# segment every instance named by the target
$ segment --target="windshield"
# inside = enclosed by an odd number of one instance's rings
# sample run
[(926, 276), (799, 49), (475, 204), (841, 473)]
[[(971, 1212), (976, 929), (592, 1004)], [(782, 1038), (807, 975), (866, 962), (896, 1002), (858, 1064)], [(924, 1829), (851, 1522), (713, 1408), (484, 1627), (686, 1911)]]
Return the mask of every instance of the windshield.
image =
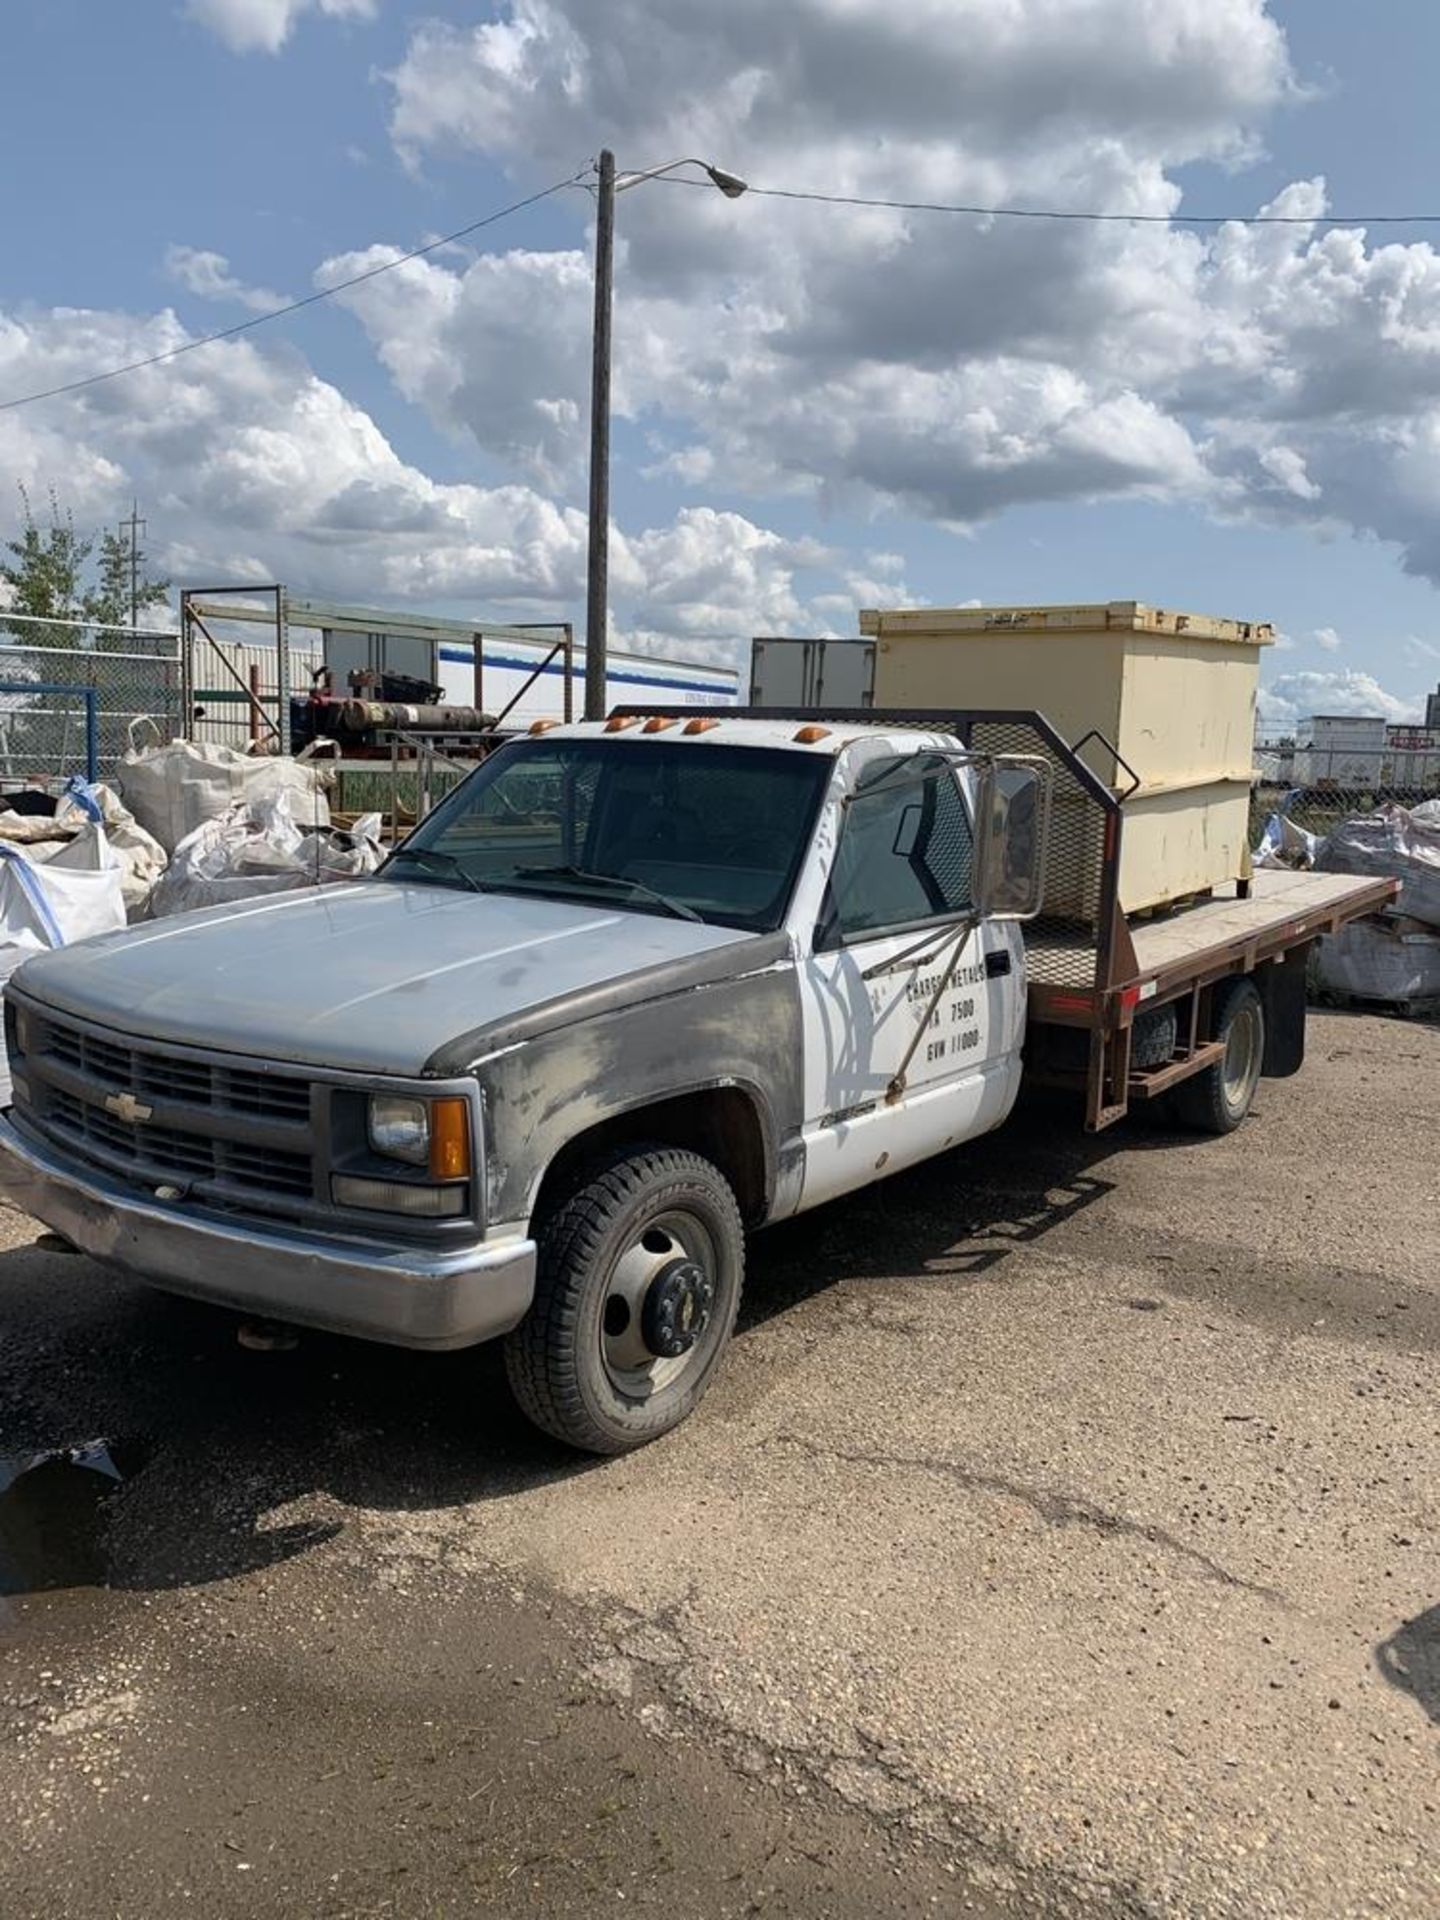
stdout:
[(487, 891), (534, 892), (759, 931), (777, 928), (784, 916), (832, 762), (827, 757), (775, 749), (646, 740), (566, 739), (548, 742), (543, 737), (513, 743), (489, 759), (427, 817), (381, 871), (385, 880)]

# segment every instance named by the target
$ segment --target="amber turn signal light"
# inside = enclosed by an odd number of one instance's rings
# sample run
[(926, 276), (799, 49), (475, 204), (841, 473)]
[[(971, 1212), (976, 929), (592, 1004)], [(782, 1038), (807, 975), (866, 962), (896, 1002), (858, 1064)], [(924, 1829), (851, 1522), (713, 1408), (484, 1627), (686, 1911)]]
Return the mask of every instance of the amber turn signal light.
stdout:
[(468, 1103), (462, 1098), (442, 1098), (433, 1102), (430, 1111), (430, 1172), (433, 1179), (446, 1180), (467, 1177), (471, 1171), (471, 1148)]

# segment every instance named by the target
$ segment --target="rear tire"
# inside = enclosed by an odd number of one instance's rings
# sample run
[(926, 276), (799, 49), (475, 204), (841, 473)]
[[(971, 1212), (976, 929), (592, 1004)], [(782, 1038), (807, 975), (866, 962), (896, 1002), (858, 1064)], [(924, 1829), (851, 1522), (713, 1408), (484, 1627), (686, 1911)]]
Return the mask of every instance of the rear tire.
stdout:
[(743, 1283), (745, 1243), (740, 1213), (730, 1186), (716, 1167), (696, 1153), (663, 1147), (631, 1147), (593, 1164), (539, 1228), (536, 1294), (529, 1315), (505, 1340), (506, 1371), (517, 1402), (534, 1425), (579, 1450), (612, 1456), (642, 1446), (686, 1420), (706, 1390), (733, 1331)]
[(1172, 1095), (1174, 1115), (1185, 1127), (1215, 1135), (1227, 1134), (1235, 1130), (1249, 1113), (1258, 1082), (1265, 1053), (1265, 1022), (1261, 996), (1250, 978), (1234, 978), (1215, 987), (1213, 1004), (1213, 1039), (1225, 1042), (1226, 1052), (1218, 1062), (1175, 1087)]
[(1173, 1058), (1178, 1042), (1178, 1023), (1176, 1006), (1173, 1002), (1137, 1015), (1133, 1023), (1131, 1042), (1131, 1066), (1137, 1069), (1157, 1068), (1166, 1064)]

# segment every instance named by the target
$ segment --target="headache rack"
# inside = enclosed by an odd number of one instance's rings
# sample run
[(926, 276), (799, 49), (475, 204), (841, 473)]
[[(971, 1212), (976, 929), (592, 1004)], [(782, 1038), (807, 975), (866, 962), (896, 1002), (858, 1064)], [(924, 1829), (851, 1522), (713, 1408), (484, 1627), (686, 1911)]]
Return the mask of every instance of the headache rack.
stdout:
[[(1024, 926), (1028, 973), (1027, 1078), (1083, 1091), (1086, 1129), (1101, 1130), (1123, 1117), (1132, 1100), (1152, 1098), (1212, 1064), (1222, 1050), (1209, 1036), (1209, 989), (1228, 974), (1256, 970), (1267, 1013), (1266, 1073), (1293, 1073), (1303, 1056), (1305, 958), (1311, 941), (1394, 898), (1396, 883), (1288, 873), (1259, 875), (1263, 897), (1251, 899), (1252, 881), (1238, 881), (1234, 897), (1214, 899), (1154, 922), (1169, 938), (1127, 921), (1118, 898), (1125, 805), (1141, 783), (1111, 742), (1096, 730), (1069, 744), (1043, 714), (1035, 710), (740, 707), (683, 708), (685, 718), (751, 719), (844, 727), (857, 725), (948, 733), (975, 756), (1036, 756), (1050, 763), (1051, 785), (1043, 911)], [(1131, 1044), (1135, 1018), (1177, 1002), (1176, 1047), (1168, 1061), (1143, 1067), (1133, 1064)], [(625, 705), (613, 710), (621, 717), (674, 717), (661, 707)]]

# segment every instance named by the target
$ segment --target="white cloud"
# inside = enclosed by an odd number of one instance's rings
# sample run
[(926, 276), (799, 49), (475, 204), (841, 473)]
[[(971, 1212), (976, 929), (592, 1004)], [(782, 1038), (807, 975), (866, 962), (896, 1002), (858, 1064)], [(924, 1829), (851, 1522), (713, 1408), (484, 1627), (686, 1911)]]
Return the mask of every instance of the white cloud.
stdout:
[(241, 53), (257, 51), (277, 53), (289, 37), (298, 18), (312, 10), (331, 17), (374, 18), (379, 0), (187, 0), (186, 12), (216, 33), (233, 51)]
[(1337, 631), (1331, 627), (1322, 627), (1315, 630), (1312, 636), (1316, 646), (1323, 652), (1333, 654), (1339, 651), (1343, 643)]
[(220, 253), (173, 243), (166, 251), (164, 265), (168, 277), (199, 298), (222, 301), (232, 301), (255, 312), (270, 311), (286, 303), (286, 296), (266, 288), (248, 286), (230, 272), (230, 261)]
[[(616, 409), (640, 420), (662, 450), (651, 472), (751, 495), (802, 493), (823, 509), (898, 510), (965, 528), (1016, 503), (1138, 497), (1191, 501), (1219, 514), (1375, 534), (1399, 545), (1407, 568), (1440, 581), (1440, 256), (1429, 244), (1372, 244), (1364, 232), (1311, 225), (1180, 229), (958, 218), (749, 198), (652, 185), (620, 202)], [(1175, 211), (1175, 170), (1206, 158), (1242, 169), (1276, 109), (1302, 96), (1267, 0), (928, 0), (882, 10), (850, 0), (668, 0), (499, 0), (482, 24), (420, 23), (392, 80), (392, 134), (403, 153), (472, 149), (536, 178), (561, 175), (604, 140), (635, 166), (698, 150), (764, 185), (975, 204)], [(354, 307), (404, 386), (432, 411), (554, 480), (577, 471), (586, 380), (585, 251), (517, 254), (355, 298)], [(1268, 210), (1315, 222), (1327, 209), (1324, 180), (1290, 184)], [(517, 348), (516, 304), (525, 301), (532, 336)], [(403, 365), (417, 337), (421, 366)]]
[[(1231, 481), (1213, 477), (1169, 382), (1173, 367), (1216, 357), (1196, 295), (1204, 248), (1163, 230), (984, 222), (749, 199), (654, 185), (621, 201), (616, 410), (646, 419), (667, 449), (654, 470), (753, 492), (807, 492), (824, 506), (896, 507), (966, 526), (1014, 502), (1116, 496), (1223, 498)], [(394, 75), (393, 134), (404, 153), (465, 146), (529, 169), (562, 172), (603, 139), (634, 165), (700, 150), (765, 183), (907, 197), (1172, 210), (1178, 197), (1165, 168), (1204, 157), (1236, 161), (1252, 149), (1258, 120), (1294, 90), (1282, 36), (1260, 0), (1088, 0), (923, 0), (886, 12), (842, 0), (801, 0), (778, 12), (767, 0), (673, 0), (660, 17), (651, 0), (507, 0), (481, 25), (421, 24)], [(561, 403), (584, 400), (588, 254), (580, 252), (483, 261), (444, 285), (419, 280), (353, 300), (378, 349), (397, 365), (418, 333), (424, 363), (448, 367), (439, 400), (421, 371), (400, 375), (437, 417), (464, 418), (494, 451), (497, 416), (550, 475), (567, 471)], [(1305, 496), (1303, 452), (1273, 454), (1266, 486)], [(522, 299), (533, 331), (523, 356), (505, 350)]]
[(1392, 695), (1369, 673), (1352, 670), (1336, 671), (1303, 670), (1277, 675), (1259, 690), (1259, 717), (1268, 728), (1293, 728), (1298, 721), (1318, 713), (1381, 716), (1392, 722), (1409, 722), (1421, 717), (1421, 703)]
[[(278, 580), (338, 600), (468, 606), (493, 617), (574, 618), (584, 600), (587, 523), (582, 509), (522, 483), (487, 487), (436, 480), (399, 456), (372, 419), (286, 345), (251, 338), (211, 344), (181, 359), (60, 400), (0, 415), (0, 471), (41, 499), (52, 482), (82, 528), (114, 519), (138, 494), (150, 514), (152, 558), (177, 580)], [(815, 617), (796, 581), (801, 573), (838, 578), (838, 558), (816, 541), (779, 534), (740, 514), (691, 505), (664, 524), (612, 533), (611, 572), (617, 629), (639, 644), (734, 661), (752, 632), (812, 631)], [(7, 313), (0, 308), (0, 391), (31, 391), (184, 344), (188, 335), (171, 312), (145, 319), (109, 312)], [(0, 539), (17, 513), (14, 495), (0, 502)]]

